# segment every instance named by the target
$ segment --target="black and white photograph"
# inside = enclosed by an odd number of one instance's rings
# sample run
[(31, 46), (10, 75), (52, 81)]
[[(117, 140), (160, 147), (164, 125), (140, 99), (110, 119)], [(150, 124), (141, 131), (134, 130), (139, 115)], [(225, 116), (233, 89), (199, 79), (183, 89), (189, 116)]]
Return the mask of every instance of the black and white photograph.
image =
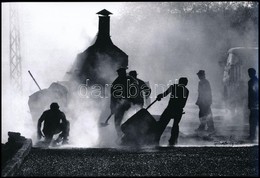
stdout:
[(179, 176), (197, 177), (210, 176), (259, 177), (259, 50), (259, 1), (156, 1), (52, 2), (8, 2), (1, 2), (1, 144), (1, 177), (149, 177), (160, 176), (164, 177)]

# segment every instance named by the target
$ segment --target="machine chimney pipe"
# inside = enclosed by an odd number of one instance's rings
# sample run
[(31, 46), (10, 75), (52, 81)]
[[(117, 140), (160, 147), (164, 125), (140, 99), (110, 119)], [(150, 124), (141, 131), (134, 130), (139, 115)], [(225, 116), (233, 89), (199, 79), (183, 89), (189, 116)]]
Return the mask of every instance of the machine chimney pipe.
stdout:
[(105, 9), (104, 9), (96, 14), (100, 15), (99, 16), (99, 26), (98, 37), (101, 38), (110, 38), (110, 16), (108, 15), (113, 14)]

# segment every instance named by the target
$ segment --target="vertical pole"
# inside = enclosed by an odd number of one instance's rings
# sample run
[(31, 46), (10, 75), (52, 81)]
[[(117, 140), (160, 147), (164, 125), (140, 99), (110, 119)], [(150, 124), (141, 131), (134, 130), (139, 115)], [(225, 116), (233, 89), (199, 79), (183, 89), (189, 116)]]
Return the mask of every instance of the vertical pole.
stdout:
[(18, 93), (22, 94), (22, 62), (20, 48), (20, 33), (19, 28), (18, 11), (17, 7), (13, 4), (10, 4), (9, 9), (9, 23), (10, 21), (9, 28), (9, 42), (10, 40), (9, 48), (10, 68), (10, 79), (11, 85)]

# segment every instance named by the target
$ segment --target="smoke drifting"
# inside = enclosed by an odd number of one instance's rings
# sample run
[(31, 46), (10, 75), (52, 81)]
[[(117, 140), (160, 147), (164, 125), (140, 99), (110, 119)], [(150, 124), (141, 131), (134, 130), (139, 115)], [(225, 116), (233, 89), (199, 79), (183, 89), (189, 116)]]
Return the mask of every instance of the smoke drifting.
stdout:
[[(18, 3), (20, 11), (21, 45), (23, 64), (23, 78), (24, 92), (22, 97), (16, 95), (9, 84), (9, 62), (8, 57), (9, 49), (8, 32), (9, 28), (8, 3), (2, 5), (2, 90), (2, 112), (2, 142), (7, 141), (7, 131), (20, 131), (22, 135), (35, 139), (36, 128), (31, 119), (28, 106), (28, 96), (39, 90), (26, 71), (31, 71), (41, 88), (48, 88), (52, 82), (61, 81), (68, 70), (73, 65), (77, 54), (83, 51), (92, 44), (98, 29), (98, 17), (95, 13), (105, 8), (114, 14), (111, 18), (110, 31), (113, 43), (125, 52), (129, 57), (129, 69), (138, 71), (138, 77), (145, 81), (149, 81), (152, 91), (151, 100), (155, 99), (156, 95), (165, 90), (161, 88), (156, 90), (156, 84), (166, 84), (185, 75), (189, 80), (187, 87), (190, 91), (190, 96), (187, 101), (186, 112), (182, 120), (192, 118), (199, 121), (197, 116), (198, 108), (194, 107), (197, 94), (198, 79), (196, 73), (201, 69), (205, 70), (207, 78), (211, 82), (213, 97), (213, 107), (222, 108), (222, 84), (223, 70), (217, 62), (221, 59), (227, 57), (226, 53), (229, 47), (242, 46), (258, 46), (258, 30), (253, 22), (248, 21), (242, 34), (229, 24), (223, 16), (206, 14), (185, 16), (165, 12), (164, 8), (171, 9), (170, 4), (161, 4), (148, 2), (144, 3), (85, 3), (81, 4), (75, 3)], [(98, 146), (116, 146), (116, 135), (112, 116), (109, 127), (99, 129), (100, 118), (105, 119), (110, 114), (109, 105), (109, 98), (100, 106), (96, 101), (88, 98), (80, 98), (76, 90), (67, 109), (62, 108), (71, 123), (70, 141), (73, 146), (93, 147)], [(155, 115), (161, 115), (169, 100), (165, 98), (150, 108), (149, 112)], [(184, 131), (198, 127), (187, 122), (183, 122)], [(125, 115), (124, 120), (136, 112), (133, 108)], [(231, 116), (226, 115), (226, 119), (230, 124), (234, 123)], [(212, 111), (215, 116), (219, 114), (217, 109)], [(109, 70), (106, 76), (113, 76)]]
[[(36, 121), (33, 122), (29, 112), (28, 101), (30, 95), (38, 91), (37, 87), (27, 72), (29, 69), (42, 89), (46, 89), (54, 82), (61, 81), (76, 59), (76, 55), (84, 50), (92, 44), (98, 29), (98, 17), (96, 13), (104, 8), (106, 8), (116, 13), (121, 5), (121, 3), (63, 3), (11, 3), (18, 6), (21, 37), (22, 69), (23, 85), (23, 93), (22, 97), (18, 97), (13, 93), (18, 93), (12, 90), (12, 86), (9, 85), (9, 37), (9, 2), (2, 5), (2, 38), (2, 57), (3, 61), (2, 70), (2, 82), (3, 88), (2, 93), (3, 97), (2, 142), (7, 142), (7, 131), (20, 131), (22, 135), (32, 138), (34, 142), (36, 138)], [(100, 113), (100, 106), (94, 105), (92, 99), (79, 98), (78, 89), (75, 85), (76, 89), (72, 95), (68, 108), (61, 107), (60, 109), (66, 113), (67, 117), (71, 124), (70, 142), (74, 145), (84, 146), (86, 147), (96, 145), (98, 141), (98, 120)], [(49, 109), (50, 103), (46, 105), (42, 102), (42, 108), (38, 112), (38, 117), (44, 110)], [(25, 125), (25, 121), (29, 122), (30, 128)], [(19, 109), (15, 110), (13, 108), (18, 107), (19, 104)], [(73, 110), (77, 111), (75, 116)]]
[[(129, 54), (129, 68), (137, 70), (140, 78), (149, 81), (152, 87), (158, 84), (162, 84), (166, 85), (171, 79), (173, 81), (182, 76), (187, 77), (189, 81), (187, 87), (191, 91), (185, 108), (186, 112), (182, 119), (185, 124), (181, 124), (180, 129), (187, 127), (187, 133), (191, 133), (199, 125), (198, 114), (199, 110), (195, 105), (198, 94), (197, 90), (199, 80), (196, 74), (201, 69), (206, 71), (206, 77), (209, 81), (211, 85), (213, 97), (213, 116), (217, 118), (222, 116), (220, 128), (227, 128), (227, 126), (232, 126), (238, 130), (225, 132), (226, 135), (234, 135), (239, 136), (243, 134), (246, 135), (248, 131), (238, 131), (244, 126), (248, 126), (247, 103), (244, 103), (245, 108), (237, 109), (236, 113), (231, 113), (223, 112), (225, 109), (223, 94), (223, 85), (222, 80), (224, 67), (219, 65), (219, 61), (224, 61), (227, 57), (227, 52), (229, 48), (239, 46), (251, 47), (258, 46), (258, 42), (255, 37), (258, 36), (257, 20), (255, 22), (253, 16), (258, 19), (257, 13), (251, 10), (252, 17), (239, 26), (234, 21), (239, 18), (246, 19), (246, 14), (242, 14), (245, 7), (231, 10), (205, 13), (197, 13), (193, 12), (183, 14), (174, 12), (178, 3), (174, 2), (162, 3), (129, 3), (127, 7), (123, 10), (124, 14), (116, 25), (124, 29), (119, 31), (113, 30), (112, 38), (121, 48)], [(160, 115), (166, 106), (168, 99), (164, 99), (161, 103), (158, 103), (149, 110), (152, 114)], [(115, 35), (124, 37), (124, 41), (118, 40), (113, 38)], [(155, 97), (158, 94), (153, 87), (151, 96)], [(129, 28), (123, 28), (127, 24), (131, 24)], [(195, 8), (191, 2), (189, 8)], [(244, 94), (237, 91), (238, 95), (243, 96)], [(233, 101), (238, 104), (241, 101)], [(192, 122), (197, 119), (197, 123)], [(245, 69), (244, 73), (248, 72)]]
[[(162, 11), (166, 9), (171, 10), (170, 2), (167, 9), (167, 3), (129, 3), (128, 7), (124, 9), (127, 13), (117, 22), (117, 26), (112, 24), (112, 28), (117, 28), (111, 30), (112, 34), (112, 38), (123, 50), (128, 52), (129, 56), (129, 68), (133, 68), (137, 70), (140, 77), (153, 83), (161, 83), (165, 84), (170, 80), (178, 79), (181, 76), (187, 76), (189, 80), (189, 85), (193, 96), (197, 91), (196, 87), (198, 80), (196, 73), (201, 69), (205, 69), (207, 77), (212, 84), (213, 92), (217, 97), (213, 97), (216, 99), (221, 91), (222, 84), (223, 70), (218, 63), (219, 60), (227, 57), (226, 53), (229, 47), (227, 47), (227, 39), (231, 46), (257, 46), (254, 36), (257, 36), (257, 30), (249, 21), (247, 29), (241, 37), (241, 32), (236, 29), (231, 27), (229, 21), (219, 14), (213, 15), (205, 13), (201, 14), (181, 15)], [(117, 38), (113, 39), (114, 36), (124, 36), (124, 41)], [(123, 28), (127, 24), (129, 24), (129, 28)], [(143, 66), (148, 67), (144, 71)], [(156, 75), (151, 76), (155, 71)], [(122, 28), (125, 30), (116, 30)]]

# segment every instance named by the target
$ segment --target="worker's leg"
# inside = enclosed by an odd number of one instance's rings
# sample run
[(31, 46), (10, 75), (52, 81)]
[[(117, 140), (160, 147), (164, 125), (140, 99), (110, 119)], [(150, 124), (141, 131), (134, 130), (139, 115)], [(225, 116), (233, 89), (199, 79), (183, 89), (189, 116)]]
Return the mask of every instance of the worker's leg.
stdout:
[(51, 141), (52, 141), (54, 133), (53, 135), (53, 133), (49, 133), (49, 132), (43, 130), (43, 132), (45, 136), (45, 143), (46, 145), (50, 145)]
[(157, 140), (159, 141), (161, 136), (162, 135), (170, 120), (172, 116), (172, 114), (170, 110), (171, 109), (166, 108), (162, 114), (158, 122), (157, 121), (157, 126), (156, 126), (157, 128), (155, 129), (157, 133), (156, 132), (157, 136)]
[(207, 131), (211, 132), (215, 131), (213, 119), (213, 117), (212, 112), (210, 107), (209, 109), (209, 113), (206, 118), (207, 118), (207, 122), (208, 130)]
[(207, 121), (207, 108), (203, 105), (199, 105), (199, 116), (200, 124), (198, 128), (197, 127), (196, 131), (201, 131), (205, 130), (206, 125)]
[(250, 110), (249, 123), (249, 139), (254, 140), (256, 137), (256, 130), (258, 123), (259, 115), (258, 111), (260, 110), (251, 109), (253, 110)]
[(64, 123), (61, 123), (57, 129), (56, 128), (55, 134), (56, 134), (60, 133), (58, 137), (55, 141), (56, 144), (60, 143), (62, 141), (63, 144), (68, 143), (68, 139), (70, 128), (70, 122), (68, 120)]
[(122, 130), (121, 129), (121, 125), (125, 112), (131, 107), (131, 103), (129, 101), (125, 100), (124, 103), (119, 106), (115, 114), (115, 127), (119, 138), (121, 138), (123, 134)]
[(115, 113), (114, 119), (115, 127), (118, 137), (121, 138), (121, 137), (123, 134), (123, 133), (120, 126), (121, 126), (121, 123), (123, 119), (124, 113), (125, 111), (121, 109), (118, 109)]
[(204, 116), (199, 118), (200, 122), (200, 126), (199, 126), (198, 130), (205, 130), (206, 125), (207, 121), (207, 116)]
[(70, 123), (68, 120), (63, 124), (62, 125), (62, 133), (60, 134), (63, 138), (63, 143), (62, 141), (63, 144), (68, 143), (68, 138), (70, 130)]
[(175, 116), (174, 117), (173, 126), (171, 132), (171, 136), (169, 140), (169, 144), (172, 145), (173, 145), (177, 144), (179, 133), (179, 123), (182, 117), (182, 112), (184, 111), (180, 110), (182, 111), (177, 111)]

